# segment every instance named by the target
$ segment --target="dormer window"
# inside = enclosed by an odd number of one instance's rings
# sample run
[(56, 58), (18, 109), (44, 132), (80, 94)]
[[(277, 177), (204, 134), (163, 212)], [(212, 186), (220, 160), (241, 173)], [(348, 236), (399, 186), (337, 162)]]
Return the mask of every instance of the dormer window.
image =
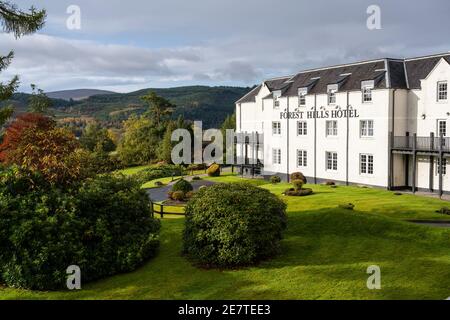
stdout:
[(299, 106), (301, 107), (306, 106), (306, 102), (307, 88), (299, 88), (298, 92), (299, 100)]
[(274, 108), (279, 108), (280, 104), (280, 100), (279, 100), (281, 96), (281, 91), (275, 91), (273, 94), (274, 104)]
[(338, 90), (338, 86), (337, 84), (335, 85), (328, 85), (327, 89), (328, 97), (328, 104), (331, 105), (336, 104), (336, 93)]
[(374, 87), (374, 81), (372, 80), (368, 81), (363, 81), (361, 85), (362, 89), (362, 102), (364, 103), (368, 103), (372, 102), (372, 91)]
[(437, 85), (437, 101), (439, 102), (443, 102), (447, 101), (448, 95), (448, 85), (447, 81), (439, 81)]

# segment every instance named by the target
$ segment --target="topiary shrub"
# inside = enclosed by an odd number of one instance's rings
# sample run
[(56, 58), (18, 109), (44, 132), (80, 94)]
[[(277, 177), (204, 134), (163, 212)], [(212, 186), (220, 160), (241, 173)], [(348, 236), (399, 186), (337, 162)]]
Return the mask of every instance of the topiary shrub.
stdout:
[(208, 176), (215, 177), (220, 176), (220, 167), (219, 165), (214, 163), (207, 169), (207, 172)]
[(164, 186), (164, 183), (160, 182), (162, 181), (157, 181), (153, 184), (157, 187), (161, 187)]
[(278, 176), (272, 176), (270, 177), (270, 181), (272, 184), (276, 184), (281, 183), (281, 178)]
[(339, 208), (347, 210), (354, 210), (355, 205), (351, 203), (347, 204), (342, 204), (338, 206)]
[(307, 180), (305, 176), (300, 172), (296, 172), (292, 173), (290, 177), (291, 181), (299, 180), (303, 181), (303, 184), (306, 184), (307, 182)]
[(327, 181), (326, 180), (325, 185), (330, 186), (335, 186), (335, 182), (331, 181)]
[(198, 181), (202, 179), (198, 176), (195, 176), (191, 179), (194, 181)]
[(440, 209), (435, 212), (446, 215), (450, 215), (450, 208), (446, 207), (444, 207)]
[(182, 191), (174, 191), (173, 193), (172, 191), (171, 199), (173, 200), (180, 201), (184, 201), (185, 199), (185, 193)]
[(297, 191), (301, 190), (304, 184), (304, 181), (299, 179), (300, 180), (293, 180), (292, 183), (294, 187), (295, 190)]
[(294, 196), (298, 197), (303, 196), (307, 196), (313, 194), (313, 190), (308, 188), (297, 190), (294, 188), (289, 188), (291, 189), (287, 189), (283, 194), (287, 196)]
[(286, 226), (286, 205), (276, 196), (268, 191), (249, 184), (240, 183), (234, 184), (217, 184), (200, 190), (187, 204), (185, 226), (183, 237), (183, 252), (197, 264), (208, 267), (233, 267), (251, 265), (263, 260), (274, 256), (280, 249), (279, 241), (282, 237), (282, 233)]
[(189, 191), (191, 192), (187, 192), (185, 195), (186, 200), (187, 199), (191, 199), (195, 194), (193, 191)]
[(121, 176), (99, 176), (85, 181), (69, 192), (46, 184), (39, 175), (26, 173), (18, 169), (10, 169), (0, 172), (0, 282), (8, 286), (28, 289), (49, 290), (65, 288), (67, 279), (66, 268), (71, 265), (77, 265), (81, 268), (83, 283), (115, 274), (132, 271), (155, 254), (159, 244), (158, 237), (160, 226), (159, 221), (151, 217), (152, 209), (147, 194), (134, 179)]
[(184, 193), (186, 193), (193, 190), (193, 188), (192, 184), (187, 181), (183, 179), (181, 179), (175, 183), (172, 188), (172, 192), (181, 191)]

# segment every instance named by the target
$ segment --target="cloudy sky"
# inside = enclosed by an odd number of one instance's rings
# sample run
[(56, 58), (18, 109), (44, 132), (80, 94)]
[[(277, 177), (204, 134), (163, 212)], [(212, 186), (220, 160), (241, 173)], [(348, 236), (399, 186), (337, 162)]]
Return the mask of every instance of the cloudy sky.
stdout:
[[(450, 51), (450, 44), (448, 40), (450, 0), (409, 1), (405, 0), (313, 0), (141, 0), (19, 0), (14, 0), (23, 8), (34, 6), (47, 9), (48, 15), (46, 26), (36, 34), (16, 40), (9, 35), (0, 33), (0, 55), (14, 49), (16, 56), (10, 68), (0, 74), (0, 81), (4, 81), (17, 73), (21, 79), (21, 91), (28, 91), (31, 82), (48, 91), (79, 88), (95, 88), (126, 92), (149, 87), (168, 87), (197, 84), (208, 85), (253, 85), (265, 78), (291, 74), (301, 69), (382, 57), (409, 57)], [(367, 29), (367, 8), (374, 3), (381, 8), (381, 30)], [(69, 5), (77, 5), (81, 11), (81, 30), (67, 29), (68, 10)]]

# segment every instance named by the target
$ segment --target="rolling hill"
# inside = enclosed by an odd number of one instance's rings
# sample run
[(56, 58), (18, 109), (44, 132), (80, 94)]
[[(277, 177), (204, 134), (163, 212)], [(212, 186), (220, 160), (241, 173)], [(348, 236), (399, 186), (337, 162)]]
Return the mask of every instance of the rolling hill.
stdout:
[[(95, 118), (106, 126), (120, 127), (123, 120), (128, 119), (131, 114), (141, 114), (147, 109), (139, 98), (151, 91), (169, 100), (177, 106), (172, 118), (183, 116), (186, 120), (197, 121), (203, 121), (203, 128), (218, 128), (222, 124), (226, 117), (234, 112), (235, 102), (252, 89), (248, 87), (228, 87), (188, 86), (174, 88), (158, 89), (145, 89), (128, 93), (118, 93), (96, 94), (78, 101), (74, 99), (83, 95), (102, 92), (95, 90), (84, 91), (84, 89), (55, 92), (46, 94), (52, 99), (53, 111), (59, 119), (70, 118)], [(21, 93), (16, 93), (10, 100), (2, 103), (0, 105), (12, 104), (15, 108), (16, 113), (26, 112), (29, 94)]]
[(66, 90), (51, 92), (47, 93), (47, 96), (54, 99), (70, 100), (81, 101), (79, 100), (84, 100), (92, 96), (97, 95), (102, 95), (113, 94), (116, 92), (102, 90), (90, 89), (75, 89), (73, 90)]
[(93, 117), (105, 122), (120, 122), (126, 119), (132, 114), (140, 114), (144, 112), (146, 107), (142, 103), (140, 97), (151, 91), (169, 100), (177, 106), (173, 115), (174, 119), (181, 115), (187, 120), (202, 120), (205, 128), (219, 127), (226, 117), (234, 112), (235, 102), (241, 97), (251, 90), (251, 88), (246, 87), (227, 87), (188, 86), (163, 89), (146, 89), (124, 94), (118, 93), (92, 96), (73, 105), (57, 107), (62, 117), (65, 113), (68, 117), (77, 116), (82, 116)]

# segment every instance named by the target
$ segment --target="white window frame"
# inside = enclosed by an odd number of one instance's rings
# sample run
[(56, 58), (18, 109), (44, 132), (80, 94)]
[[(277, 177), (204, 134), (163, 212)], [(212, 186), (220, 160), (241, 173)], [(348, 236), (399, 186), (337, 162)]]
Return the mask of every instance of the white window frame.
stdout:
[(278, 109), (280, 106), (280, 101), (281, 93), (280, 91), (276, 91), (273, 93), (274, 109)]
[(327, 150), (325, 159), (326, 161), (326, 171), (337, 171), (338, 169), (338, 156), (337, 152), (334, 152), (328, 151)]
[(272, 160), (274, 165), (281, 165), (281, 149), (277, 148), (273, 148), (275, 149), (272, 149)]
[(327, 120), (326, 123), (326, 137), (336, 137), (338, 134), (338, 121), (336, 120)]
[[(443, 158), (442, 165), (442, 175), (446, 175), (447, 171), (447, 159), (445, 158)], [(437, 158), (436, 161), (436, 175), (439, 175), (440, 173), (441, 166), (439, 164), (439, 158)]]
[(447, 102), (448, 100), (448, 82), (446, 81), (441, 81), (437, 82), (437, 101), (440, 102)]
[(373, 138), (374, 136), (374, 120), (361, 120), (360, 123), (360, 137), (363, 138)]
[[(437, 136), (440, 137), (441, 135), (441, 133), (443, 133), (443, 137), (446, 137), (447, 135), (447, 121), (443, 119), (438, 119), (437, 122)], [(441, 126), (443, 123), (443, 127)]]
[(336, 103), (336, 98), (337, 90), (333, 89), (329, 89), (327, 93), (328, 95), (327, 99), (328, 103), (328, 105), (335, 105)]
[(297, 150), (297, 167), (307, 167), (308, 159), (307, 161), (307, 156), (308, 154), (306, 150)]
[(372, 93), (373, 89), (371, 86), (364, 86), (362, 89), (362, 102), (365, 103), (369, 103), (373, 102), (373, 97)]
[(359, 159), (360, 167), (360, 174), (363, 175), (370, 175), (370, 176), (374, 175), (374, 158), (373, 154), (360, 154), (360, 161)]
[(281, 122), (277, 121), (273, 121), (275, 122), (272, 122), (272, 135), (281, 135)]
[(297, 136), (306, 136), (308, 130), (307, 121), (297, 121)]

